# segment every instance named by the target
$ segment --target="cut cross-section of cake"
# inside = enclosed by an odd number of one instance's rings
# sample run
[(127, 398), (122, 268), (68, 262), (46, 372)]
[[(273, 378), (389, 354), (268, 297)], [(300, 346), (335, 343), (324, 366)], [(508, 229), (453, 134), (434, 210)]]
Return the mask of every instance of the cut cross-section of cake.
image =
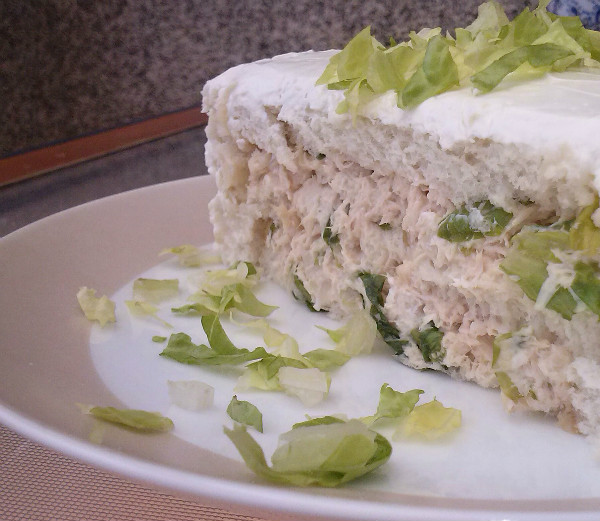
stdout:
[[(437, 30), (413, 34), (410, 42), (382, 46), (363, 30), (345, 50), (289, 54), (236, 67), (208, 82), (202, 94), (208, 115), (206, 157), (209, 173), (217, 178), (218, 194), (209, 206), (216, 239), (226, 262), (251, 261), (313, 310), (326, 310), (341, 318), (360, 308), (369, 309), (383, 338), (400, 361), (417, 369), (430, 368), (489, 387), (499, 386), (508, 406), (552, 413), (565, 428), (591, 435), (600, 433), (600, 213), (598, 205), (600, 173), (600, 38), (571, 19), (560, 19), (540, 8), (510, 23), (500, 15), (496, 4), (488, 3), (471, 26), (444, 38)], [(465, 68), (476, 46), (483, 61), (479, 69)], [(528, 41), (518, 24), (538, 22)]]

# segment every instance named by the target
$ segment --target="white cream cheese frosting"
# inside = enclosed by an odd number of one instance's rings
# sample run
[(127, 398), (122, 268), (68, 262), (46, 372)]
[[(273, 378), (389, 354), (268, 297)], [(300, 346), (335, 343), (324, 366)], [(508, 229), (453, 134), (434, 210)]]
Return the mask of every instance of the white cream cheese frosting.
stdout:
[[(473, 89), (466, 88), (450, 91), (428, 99), (412, 110), (402, 110), (396, 106), (396, 96), (392, 91), (370, 103), (362, 112), (366, 116), (393, 125), (409, 125), (416, 129), (437, 136), (442, 147), (448, 148), (458, 141), (475, 139), (490, 139), (507, 144), (525, 144), (537, 148), (568, 146), (600, 179), (600, 71), (590, 70), (548, 74), (541, 78), (502, 86), (491, 93), (477, 95)], [(331, 118), (339, 118), (335, 110), (343, 95), (340, 91), (328, 90), (326, 86), (314, 86), (335, 51), (307, 52), (281, 55), (274, 58), (234, 67), (212, 81), (218, 84), (235, 85), (234, 90), (243, 89), (247, 98), (263, 105), (280, 105), (287, 111), (308, 109), (326, 114)]]

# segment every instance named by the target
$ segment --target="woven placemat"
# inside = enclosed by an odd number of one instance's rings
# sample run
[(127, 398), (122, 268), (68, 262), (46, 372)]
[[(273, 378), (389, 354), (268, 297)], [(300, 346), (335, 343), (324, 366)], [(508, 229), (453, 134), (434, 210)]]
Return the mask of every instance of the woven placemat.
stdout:
[(125, 521), (136, 520), (159, 521), (171, 520), (186, 521), (262, 521), (257, 518), (236, 514), (162, 493), (74, 460), (29, 440), (0, 425), (0, 520), (5, 521), (25, 520), (30, 521), (89, 521), (112, 520)]

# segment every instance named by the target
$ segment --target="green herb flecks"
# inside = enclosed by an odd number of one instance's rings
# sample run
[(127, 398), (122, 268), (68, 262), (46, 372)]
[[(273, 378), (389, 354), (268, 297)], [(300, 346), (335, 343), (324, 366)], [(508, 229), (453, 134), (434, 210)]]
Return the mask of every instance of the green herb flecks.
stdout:
[(305, 303), (308, 309), (313, 312), (328, 312), (324, 309), (317, 310), (314, 306), (314, 302), (311, 295), (306, 289), (302, 281), (297, 274), (294, 274), (293, 277), (295, 289), (292, 293), (295, 299)]
[(332, 228), (331, 217), (330, 217), (327, 222), (325, 227), (322, 233), (322, 237), (326, 244), (332, 249), (334, 245), (339, 244), (340, 240), (339, 235), (332, 232)]
[(500, 235), (512, 218), (512, 213), (508, 212), (501, 208), (493, 206), (489, 201), (483, 201), (470, 206), (465, 205), (447, 215), (440, 223), (438, 229), (438, 236), (451, 242), (462, 242), (483, 237)]
[(523, 396), (513, 382), (509, 374), (512, 356), (517, 352), (522, 341), (522, 334), (507, 333), (498, 336), (494, 339), (493, 346), (493, 357), (492, 364), (498, 383), (503, 394), (514, 402), (519, 401)]
[(384, 303), (383, 296), (383, 288), (386, 279), (382, 275), (366, 273), (359, 273), (359, 277), (363, 283), (366, 295), (370, 303), (368, 309), (377, 326), (377, 329), (384, 341), (393, 349), (396, 354), (402, 354), (404, 351), (404, 347), (409, 342), (401, 337), (400, 332), (388, 320), (383, 310)]
[(435, 325), (433, 321), (430, 321), (425, 327), (411, 330), (411, 337), (414, 341), (421, 352), (425, 362), (441, 362), (445, 356), (445, 351), (442, 345), (443, 333)]

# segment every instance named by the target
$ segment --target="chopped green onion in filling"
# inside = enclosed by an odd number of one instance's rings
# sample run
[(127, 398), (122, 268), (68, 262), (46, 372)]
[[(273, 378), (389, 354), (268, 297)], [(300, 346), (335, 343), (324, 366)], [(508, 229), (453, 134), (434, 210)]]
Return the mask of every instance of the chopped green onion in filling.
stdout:
[(303, 302), (307, 306), (310, 311), (315, 312), (325, 312), (328, 310), (322, 309), (317, 310), (314, 306), (314, 302), (311, 295), (306, 289), (302, 281), (297, 274), (294, 274), (293, 277), (295, 289), (292, 293), (295, 299)]
[(322, 234), (322, 238), (329, 247), (333, 248), (334, 245), (339, 243), (340, 239), (339, 240), (339, 235), (332, 232), (332, 228), (331, 217), (330, 217), (327, 222)]
[(431, 320), (425, 327), (411, 330), (411, 337), (414, 341), (421, 352), (425, 362), (441, 362), (445, 356), (445, 351), (442, 345), (443, 333), (435, 325)]
[(404, 347), (409, 342), (401, 337), (400, 332), (388, 320), (383, 311), (384, 302), (383, 297), (383, 287), (386, 280), (384, 276), (375, 274), (365, 273), (359, 273), (359, 277), (363, 283), (366, 295), (370, 303), (368, 307), (370, 313), (375, 321), (378, 331), (385, 342), (394, 350), (396, 354), (402, 354), (404, 351)]
[(488, 201), (482, 201), (470, 206), (463, 205), (462, 207), (452, 212), (441, 221), (438, 228), (438, 236), (451, 242), (462, 242), (487, 236), (495, 236), (500, 235), (512, 218), (513, 214), (493, 205)]

